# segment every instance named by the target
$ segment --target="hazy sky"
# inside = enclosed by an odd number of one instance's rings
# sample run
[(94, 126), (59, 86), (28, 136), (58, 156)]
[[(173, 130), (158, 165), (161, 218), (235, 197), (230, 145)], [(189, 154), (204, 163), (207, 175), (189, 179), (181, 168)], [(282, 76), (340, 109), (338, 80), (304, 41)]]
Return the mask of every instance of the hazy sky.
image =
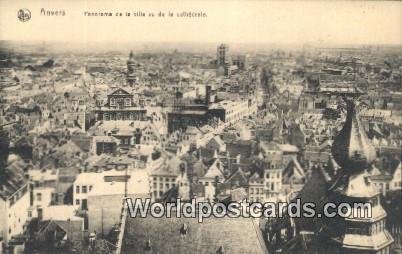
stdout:
[[(79, 1), (36, 1), (0, 0), (0, 40), (16, 40), (63, 41), (67, 43), (104, 42), (179, 42), (280, 43), (301, 44), (307, 42), (315, 42), (350, 44), (402, 44), (402, 2), (381, 1), (377, 2), (354, 1), (350, 2), (342, 1), (308, 1), (304, 2), (296, 1), (287, 2), (271, 1), (233, 1), (229, 0), (215, 1), (151, 1), (140, 0), (132, 1)], [(207, 14), (208, 18), (192, 18), (124, 17), (84, 17), (84, 11), (95, 12), (101, 11), (120, 12), (149, 12), (170, 11), (174, 13), (185, 11), (202, 12)], [(28, 22), (22, 22), (18, 20), (17, 13), (20, 8), (26, 8), (31, 11), (32, 17)], [(41, 7), (45, 10), (65, 10), (66, 16), (53, 17), (41, 16)]]

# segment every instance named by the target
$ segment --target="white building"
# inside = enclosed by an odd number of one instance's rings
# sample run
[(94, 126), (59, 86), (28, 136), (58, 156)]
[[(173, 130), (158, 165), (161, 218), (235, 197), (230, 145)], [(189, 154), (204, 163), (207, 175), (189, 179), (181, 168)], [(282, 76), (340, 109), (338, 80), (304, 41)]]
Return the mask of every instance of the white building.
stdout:
[(179, 174), (180, 170), (180, 166), (182, 162), (179, 158), (175, 156), (167, 162), (159, 167), (154, 169), (150, 174), (150, 191), (152, 200), (157, 200), (161, 198), (165, 192), (176, 186), (177, 178)]
[(401, 190), (402, 188), (402, 164), (400, 161), (399, 164), (396, 168), (392, 173), (392, 179), (390, 183), (390, 189), (393, 190)]
[(122, 210), (125, 190), (125, 186), (127, 186), (127, 197), (133, 198), (133, 203), (135, 198), (150, 198), (150, 191), (149, 176), (147, 170), (137, 170), (132, 172), (128, 175), (127, 184), (125, 184), (126, 180), (124, 172), (106, 172), (109, 174), (99, 174), (98, 179), (93, 185), (93, 187), (88, 194), (88, 220), (89, 232), (94, 232), (107, 234), (115, 224), (119, 223)]
[(32, 191), (32, 204), (28, 212), (28, 218), (37, 217), (42, 217), (44, 211), (50, 206), (53, 199), (53, 193), (55, 192), (55, 188), (57, 183), (58, 175), (58, 170), (29, 170), (29, 177), (32, 184), (31, 193)]
[(244, 118), (257, 113), (257, 103), (251, 99), (242, 99), (240, 100), (224, 100), (214, 104), (209, 107), (209, 110), (221, 118), (221, 120), (227, 124), (234, 123)]
[(30, 201), (27, 182), (20, 178), (21, 179), (15, 178), (17, 179), (9, 179), (5, 182), (0, 185), (1, 189), (0, 190), (0, 238), (3, 237), (3, 242), (7, 245), (8, 241), (14, 236), (23, 233), (24, 229), (24, 225), (28, 218), (28, 209), (30, 205)]

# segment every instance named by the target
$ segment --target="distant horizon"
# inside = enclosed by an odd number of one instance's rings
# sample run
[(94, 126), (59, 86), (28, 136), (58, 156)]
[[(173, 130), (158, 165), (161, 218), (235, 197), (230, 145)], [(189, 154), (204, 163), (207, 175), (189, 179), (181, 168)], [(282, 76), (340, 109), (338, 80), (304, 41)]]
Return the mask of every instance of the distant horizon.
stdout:
[(237, 51), (261, 51), (281, 49), (286, 50), (301, 50), (305, 47), (320, 48), (332, 48), (336, 49), (349, 48), (389, 48), (402, 50), (402, 44), (350, 44), (318, 43), (309, 42), (297, 44), (295, 43), (253, 43), (209, 42), (193, 42), (189, 41), (175, 42), (163, 42), (159, 41), (141, 42), (124, 42), (120, 43), (100, 42), (88, 42), (87, 48), (84, 43), (71, 43), (66, 47), (62, 47), (66, 43), (62, 41), (42, 41), (26, 40), (22, 41), (10, 40), (0, 40), (0, 51), (5, 44), (11, 46), (20, 44), (27, 45), (34, 47), (41, 47), (48, 48), (57, 47), (57, 49), (52, 49), (60, 52), (73, 50), (80, 51), (108, 51), (127, 52), (131, 50), (135, 52), (138, 51), (159, 51), (164, 49), (169, 50), (177, 49), (180, 52), (193, 51), (197, 50), (214, 52), (219, 44), (227, 44), (230, 50)]

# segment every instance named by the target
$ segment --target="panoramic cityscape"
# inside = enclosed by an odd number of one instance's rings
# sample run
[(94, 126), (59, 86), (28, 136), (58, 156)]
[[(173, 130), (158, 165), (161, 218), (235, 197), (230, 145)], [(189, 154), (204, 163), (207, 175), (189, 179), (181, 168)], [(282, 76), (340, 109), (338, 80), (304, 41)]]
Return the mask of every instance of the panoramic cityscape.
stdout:
[(0, 4), (0, 254), (127, 254), (131, 253), (162, 254), (402, 254), (402, 1), (233, 1), (225, 0), (203, 1), (152, 0), (142, 1), (92, 1), (2, 0)]
[[(36, 44), (2, 41), (0, 75), (1, 171), (0, 212), (1, 252), (8, 253), (400, 253), (402, 232), (401, 190), (402, 86), (402, 48), (380, 45), (345, 47), (322, 47), (306, 44), (294, 50), (269, 49), (258, 52), (232, 49), (231, 44), (218, 44), (198, 54), (196, 48), (184, 52), (179, 49), (155, 50), (147, 48), (135, 51), (64, 52), (53, 50), (58, 46), (45, 42)], [(126, 197), (167, 204), (179, 200), (183, 203), (247, 203), (312, 202), (320, 209), (325, 202), (367, 202), (372, 205), (370, 217), (305, 218), (296, 216), (222, 217), (206, 216), (200, 224), (197, 218), (183, 216), (141, 217), (129, 216)], [(180, 213), (176, 206), (172, 213)]]

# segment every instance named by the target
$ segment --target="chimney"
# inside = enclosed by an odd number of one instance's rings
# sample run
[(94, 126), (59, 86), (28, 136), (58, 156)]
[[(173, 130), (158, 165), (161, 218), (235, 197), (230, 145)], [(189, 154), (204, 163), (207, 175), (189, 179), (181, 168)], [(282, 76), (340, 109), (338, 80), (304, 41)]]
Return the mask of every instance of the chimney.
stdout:
[(214, 153), (213, 158), (217, 159), (218, 157), (218, 152), (216, 148), (214, 151)]

